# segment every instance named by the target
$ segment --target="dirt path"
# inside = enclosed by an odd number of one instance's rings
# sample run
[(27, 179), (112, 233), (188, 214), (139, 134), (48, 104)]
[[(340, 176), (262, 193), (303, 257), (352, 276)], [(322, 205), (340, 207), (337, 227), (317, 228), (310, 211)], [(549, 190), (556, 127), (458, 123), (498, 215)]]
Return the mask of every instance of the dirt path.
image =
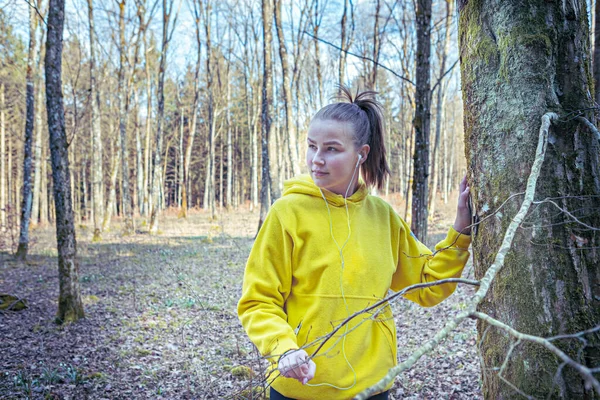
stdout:
[[(69, 326), (59, 326), (53, 323), (58, 293), (58, 281), (53, 231), (49, 228), (31, 231), (34, 244), (27, 264), (16, 264), (7, 253), (0, 253), (0, 293), (9, 293), (27, 300), (29, 308), (20, 312), (0, 313), (0, 399), (112, 399), (135, 398), (192, 399), (251, 398), (251, 387), (257, 393), (261, 391), (261, 371), (264, 366), (242, 330), (235, 311), (240, 292), (245, 261), (253, 242), (252, 238), (257, 224), (257, 214), (242, 212), (222, 215), (217, 221), (211, 221), (206, 214), (197, 212), (184, 221), (167, 215), (161, 221), (162, 232), (156, 238), (143, 233), (124, 238), (118, 235), (118, 225), (98, 243), (91, 243), (90, 227), (80, 226), (78, 233), (78, 248), (80, 259), (80, 278), (87, 318)], [(475, 322), (469, 321), (453, 334), (434, 354), (422, 359), (414, 369), (398, 378), (391, 393), (393, 399), (421, 399), (425, 398), (466, 399), (481, 398), (479, 368), (475, 345)], [(469, 288), (459, 288), (451, 298), (439, 306), (427, 310), (404, 300), (393, 304), (398, 330), (398, 355), (401, 360), (443, 326), (448, 317), (460, 310), (473, 291)], [(431, 241), (440, 237), (441, 227), (434, 227)], [(145, 230), (138, 220), (140, 232)]]

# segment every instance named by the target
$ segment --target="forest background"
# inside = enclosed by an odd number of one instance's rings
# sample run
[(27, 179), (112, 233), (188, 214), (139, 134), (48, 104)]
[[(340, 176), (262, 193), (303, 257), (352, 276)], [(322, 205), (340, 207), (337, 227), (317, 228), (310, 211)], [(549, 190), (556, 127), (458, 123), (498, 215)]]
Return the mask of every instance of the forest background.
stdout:
[[(71, 396), (76, 395), (196, 397), (260, 396), (265, 382), (260, 378), (262, 365), (243, 335), (233, 312), (245, 259), (254, 234), (270, 203), (280, 195), (284, 179), (307, 170), (303, 165), (304, 137), (311, 116), (337, 92), (336, 84), (377, 91), (385, 109), (388, 157), (393, 175), (378, 194), (389, 200), (423, 240), (433, 243), (453, 214), (452, 191), (464, 174), (463, 105), (458, 64), (457, 16), (453, 1), (431, 1), (429, 19), (418, 13), (416, 1), (331, 1), (271, 2), (190, 0), (78, 1), (66, 3), (62, 78), (71, 201), (81, 264), (80, 284), (88, 318), (78, 325), (55, 326), (52, 321), (57, 303), (58, 280), (52, 235), (56, 204), (52, 192), (51, 143), (47, 127), (44, 64), (48, 3), (37, 1), (4, 1), (0, 6), (0, 238), (3, 266), (2, 291), (17, 293), (17, 300), (28, 299), (27, 314), (2, 313), (6, 355), (0, 385), (6, 396)], [(455, 398), (480, 396), (474, 324), (468, 324), (453, 337), (460, 344), (440, 356), (454, 361), (433, 360), (407, 381), (396, 381), (393, 396), (440, 394)], [(433, 311), (422, 311), (403, 304), (395, 305), (412, 325), (463, 308), (470, 289), (462, 287), (451, 303)], [(29, 254), (26, 265), (12, 259), (23, 238), (23, 221), (30, 221)], [(30, 218), (22, 218), (22, 187), (31, 185)], [(25, 174), (28, 118), (31, 123), (31, 173)], [(436, 382), (436, 375), (451, 367), (466, 376)], [(27, 84), (35, 90), (30, 115), (27, 110)], [(398, 333), (400, 342), (410, 350), (411, 335)], [(207, 341), (214, 343), (206, 355), (197, 348)], [(430, 42), (427, 53), (418, 48), (426, 36)], [(75, 338), (78, 344), (66, 353), (64, 345)], [(588, 14), (589, 26), (595, 26), (593, 13)], [(428, 323), (432, 333), (440, 326)]]

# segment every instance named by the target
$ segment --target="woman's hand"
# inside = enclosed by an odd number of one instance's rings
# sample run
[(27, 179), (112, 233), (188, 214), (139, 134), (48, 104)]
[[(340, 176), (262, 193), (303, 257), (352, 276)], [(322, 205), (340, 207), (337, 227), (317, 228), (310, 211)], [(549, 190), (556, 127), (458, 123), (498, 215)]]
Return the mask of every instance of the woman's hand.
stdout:
[(459, 194), (456, 218), (453, 226), (456, 231), (465, 234), (470, 235), (471, 231), (471, 215), (468, 203), (469, 199), (469, 193), (470, 187), (468, 186), (467, 179), (466, 175), (465, 175), (459, 186)]
[(300, 383), (305, 384), (314, 377), (316, 370), (316, 364), (312, 361), (304, 350), (296, 350), (285, 354), (280, 359), (278, 365), (279, 372), (282, 376), (297, 379)]

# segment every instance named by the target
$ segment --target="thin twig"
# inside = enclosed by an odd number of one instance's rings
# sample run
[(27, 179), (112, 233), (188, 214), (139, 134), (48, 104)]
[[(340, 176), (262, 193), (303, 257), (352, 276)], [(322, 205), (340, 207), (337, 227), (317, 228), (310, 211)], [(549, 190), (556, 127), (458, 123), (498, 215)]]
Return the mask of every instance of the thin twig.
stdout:
[(536, 343), (541, 345), (559, 357), (563, 362), (577, 370), (585, 379), (586, 385), (591, 385), (599, 395), (600, 393), (600, 383), (593, 375), (593, 371), (589, 368), (576, 362), (556, 346), (549, 340), (545, 338), (522, 333), (516, 330), (510, 326), (499, 321), (482, 312), (473, 312), (471, 315), (484, 321), (489, 324), (505, 331), (519, 340), (524, 340)]
[(43, 16), (40, 12), (37, 6), (33, 4), (27, 0), (24, 0), (30, 7), (34, 9), (43, 23), (47, 26), (47, 24)]
[(597, 140), (600, 141), (600, 133), (598, 130), (589, 120), (582, 116), (578, 116), (576, 119), (579, 121), (584, 123), (595, 135)]
[(338, 46), (334, 44), (317, 37), (306, 31), (303, 31), (303, 33), (317, 40), (335, 48), (336, 49), (341, 51), (345, 53), (361, 59), (369, 61), (391, 73), (395, 76), (413, 85), (416, 85), (411, 80), (399, 74), (385, 65), (383, 65), (369, 57), (363, 56), (353, 53)]

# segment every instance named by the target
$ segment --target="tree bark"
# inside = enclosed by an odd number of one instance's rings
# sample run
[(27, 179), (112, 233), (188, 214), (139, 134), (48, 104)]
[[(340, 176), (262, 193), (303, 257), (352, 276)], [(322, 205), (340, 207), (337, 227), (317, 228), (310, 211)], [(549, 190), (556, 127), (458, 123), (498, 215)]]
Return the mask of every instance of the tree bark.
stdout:
[[(521, 332), (546, 337), (579, 332), (596, 326), (600, 320), (600, 236), (595, 232), (600, 226), (600, 215), (597, 211), (600, 188), (600, 148), (595, 125), (593, 86), (589, 56), (590, 41), (585, 0), (550, 2), (541, 0), (469, 1), (460, 0), (459, 5), (459, 32), (465, 131), (469, 176), (474, 208), (481, 223), (473, 241), (475, 273), (478, 279), (482, 277), (495, 255), (505, 230), (519, 207), (520, 200), (509, 201), (498, 213), (493, 214), (508, 197), (524, 191), (535, 153), (542, 116), (553, 111), (560, 116), (550, 127), (544, 164), (538, 180), (535, 199), (539, 201), (517, 233), (511, 250), (487, 297), (479, 309)], [(483, 390), (486, 399), (514, 399), (518, 394), (507, 382), (532, 398), (596, 399), (576, 370), (561, 367), (554, 356), (531, 344), (520, 344), (507, 354), (512, 343), (503, 333), (479, 321), (478, 327), (484, 375)], [(585, 335), (586, 343), (575, 340), (553, 342), (575, 361), (590, 368), (600, 367), (600, 340), (597, 335)], [(509, 356), (501, 380), (495, 369), (501, 367)]]
[(593, 61), (594, 84), (595, 94), (595, 102), (600, 105), (600, 38), (600, 1), (596, 0), (594, 13), (595, 17), (594, 36)]
[(446, 69), (447, 56), (449, 49), (451, 36), (449, 31), (451, 26), (453, 11), (453, 1), (446, 1), (446, 14), (443, 38), (443, 44), (439, 52), (440, 65), (438, 79), (440, 79), (437, 89), (436, 120), (435, 127), (435, 136), (434, 145), (431, 158), (431, 184), (429, 190), (428, 212), (432, 217), (435, 212), (436, 199), (439, 173), (438, 174), (439, 164), (439, 152), (442, 126), (444, 122), (443, 113), (446, 96), (446, 92), (441, 80)]
[(279, 52), (282, 74), (282, 89), (284, 102), (285, 122), (285, 131), (288, 156), (291, 164), (292, 174), (296, 175), (300, 174), (300, 168), (297, 142), (292, 119), (293, 115), (292, 107), (291, 90), (287, 49), (285, 42), (285, 38), (282, 27), (282, 22), (281, 4), (282, 0), (275, 0), (275, 24), (278, 38), (279, 48)]
[(84, 317), (84, 311), (80, 292), (78, 272), (79, 268), (76, 247), (76, 241), (71, 200), (71, 191), (66, 133), (65, 129), (61, 74), (64, 16), (64, 0), (50, 0), (47, 24), (48, 28), (46, 47), (45, 64), (47, 108), (50, 142), (56, 223), (56, 231), (58, 255), (59, 279), (59, 293), (58, 308), (56, 320), (60, 323), (71, 322)]
[(207, 109), (208, 145), (209, 156), (208, 154), (208, 163), (206, 171), (205, 198), (206, 200), (204, 206), (205, 210), (210, 210), (212, 219), (216, 218), (215, 196), (216, 192), (215, 171), (215, 135), (216, 125), (214, 109), (213, 77), (212, 68), (212, 51), (211, 28), (211, 23), (212, 7), (211, 2), (207, 0), (205, 7), (204, 23), (206, 48), (207, 55), (206, 62), (206, 72), (208, 100)]
[[(123, 224), (122, 231), (123, 235), (130, 235), (134, 233), (134, 227), (129, 180), (128, 145), (127, 138), (128, 90), (128, 84), (126, 81), (126, 59), (125, 36), (125, 14), (126, 0), (122, 0), (118, 2), (119, 10), (119, 58), (118, 91), (119, 123), (121, 162), (121, 188), (122, 208), (121, 212), (123, 219)], [(135, 62), (132, 68), (135, 69)]]
[(201, 20), (202, 0), (192, 0), (195, 26), (196, 47), (196, 67), (194, 73), (193, 89), (194, 97), (191, 114), (191, 124), (189, 128), (188, 137), (186, 144), (184, 163), (184, 179), (182, 199), (182, 207), (181, 214), (183, 218), (187, 217), (187, 210), (191, 193), (188, 193), (190, 168), (192, 151), (197, 128), (197, 120), (200, 92), (200, 86), (199, 82), (201, 66)]
[(7, 227), (7, 208), (8, 204), (7, 200), (6, 183), (6, 153), (7, 155), (6, 146), (6, 130), (5, 93), (6, 87), (4, 83), (0, 81), (0, 231), (4, 231)]
[(367, 84), (370, 90), (376, 90), (377, 84), (377, 76), (378, 66), (377, 64), (379, 60), (381, 43), (381, 35), (379, 26), (380, 12), (381, 5), (380, 0), (376, 0), (374, 21), (373, 32), (373, 52), (372, 57), (375, 62), (370, 66), (370, 72)]
[[(42, 107), (43, 99), (42, 80), (38, 78), (37, 83), (38, 87), (35, 116), (35, 125), (36, 131), (34, 149), (34, 167), (33, 190), (32, 215), (32, 226), (34, 227), (41, 221), (40, 211), (41, 207), (42, 179), (42, 164), (46, 161), (42, 159), (42, 148), (43, 144), (42, 139), (43, 132), (42, 125)], [(38, 61), (37, 69), (39, 74), (41, 64)]]
[(159, 209), (161, 205), (159, 200), (160, 192), (160, 187), (162, 180), (159, 175), (161, 174), (161, 164), (163, 137), (164, 111), (164, 84), (168, 46), (173, 33), (173, 28), (176, 22), (177, 17), (176, 13), (171, 24), (171, 20), (174, 4), (174, 0), (163, 0), (163, 14), (162, 47), (160, 57), (158, 88), (158, 102), (157, 125), (154, 154), (154, 160), (152, 168), (152, 200), (150, 216), (149, 230), (150, 234), (158, 234), (158, 217)]
[(323, 17), (319, 17), (319, 0), (314, 0), (314, 9), (313, 32), (314, 39), (313, 41), (315, 52), (315, 57), (314, 61), (315, 63), (317, 83), (318, 87), (319, 103), (317, 108), (321, 108), (323, 105), (323, 87), (321, 67), (319, 39), (319, 30), (321, 19)]
[(416, 70), (415, 116), (413, 121), (415, 140), (412, 192), (412, 211), (411, 230), (421, 242), (427, 238), (428, 210), (428, 186), (430, 121), (431, 115), (430, 105), (431, 101), (430, 80), (430, 51), (431, 44), (430, 27), (432, 7), (432, 0), (418, 0), (416, 12), (417, 16), (417, 47)]
[(93, 237), (93, 241), (97, 241), (101, 240), (102, 228), (104, 217), (103, 213), (104, 209), (103, 162), (102, 164), (103, 150), (101, 121), (100, 106), (100, 92), (97, 84), (96, 57), (96, 39), (95, 26), (93, 12), (93, 0), (88, 0), (88, 11), (90, 46), (90, 92), (92, 135), (92, 163), (91, 167), (92, 199), (92, 209), (94, 230)]
[(19, 242), (16, 254), (16, 258), (20, 260), (25, 260), (28, 254), (29, 236), (29, 227), (31, 218), (33, 194), (32, 191), (32, 161), (33, 157), (32, 150), (34, 131), (35, 107), (35, 71), (36, 43), (37, 15), (33, 7), (29, 7), (29, 45), (26, 78), (26, 115), (23, 166), (23, 176), (20, 230)]
[[(105, 209), (103, 215), (102, 231), (109, 231), (112, 219), (113, 213), (115, 209), (116, 201), (116, 190), (120, 159), (120, 152), (119, 150), (120, 144), (116, 149), (114, 145), (112, 145), (111, 150), (110, 161), (111, 159), (110, 166), (111, 165), (109, 181), (109, 194)], [(120, 142), (120, 135), (117, 142)], [(110, 132), (114, 131), (110, 128)]]
[(344, 0), (343, 12), (342, 17), (340, 22), (341, 28), (341, 38), (339, 59), (338, 80), (338, 85), (342, 86), (345, 82), (345, 70), (346, 66), (347, 54), (345, 50), (347, 50), (347, 41), (348, 43), (347, 34), (347, 19), (349, 0)]
[(260, 202), (261, 204), (258, 231), (263, 223), (270, 207), (270, 193), (272, 184), (270, 173), (269, 150), (269, 139), (271, 131), (272, 119), (271, 115), (272, 101), (272, 68), (271, 53), (273, 13), (271, 0), (262, 0), (263, 49), (263, 74), (262, 93), (261, 116), (261, 137), (262, 175), (260, 193)]

